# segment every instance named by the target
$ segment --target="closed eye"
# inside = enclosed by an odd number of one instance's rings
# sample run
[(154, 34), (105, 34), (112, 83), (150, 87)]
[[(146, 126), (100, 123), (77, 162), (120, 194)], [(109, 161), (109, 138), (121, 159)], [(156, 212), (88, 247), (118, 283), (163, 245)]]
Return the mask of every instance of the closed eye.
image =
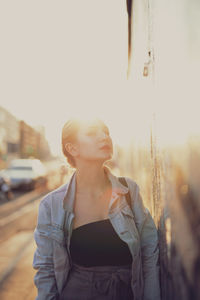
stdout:
[[(99, 127), (95, 126), (91, 127), (90, 126), (90, 130), (88, 130), (87, 134), (90, 135), (96, 134), (96, 132), (97, 132)], [(103, 127), (103, 131), (108, 135), (110, 135), (109, 129), (107, 127)]]

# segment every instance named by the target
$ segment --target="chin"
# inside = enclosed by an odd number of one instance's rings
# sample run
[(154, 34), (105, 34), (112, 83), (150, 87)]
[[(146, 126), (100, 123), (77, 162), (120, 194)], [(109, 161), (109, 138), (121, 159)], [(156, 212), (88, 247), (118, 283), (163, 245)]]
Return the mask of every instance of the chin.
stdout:
[(111, 160), (113, 155), (111, 153), (110, 155), (106, 155), (106, 158), (105, 156), (104, 161)]

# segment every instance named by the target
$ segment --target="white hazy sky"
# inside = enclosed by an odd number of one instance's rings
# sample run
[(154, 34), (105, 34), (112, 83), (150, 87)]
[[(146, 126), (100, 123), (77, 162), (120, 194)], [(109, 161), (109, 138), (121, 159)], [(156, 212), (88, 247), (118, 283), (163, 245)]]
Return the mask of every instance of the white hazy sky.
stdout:
[(49, 141), (53, 152), (61, 152), (60, 137), (62, 125), (70, 116), (97, 116), (106, 121), (116, 142), (124, 144), (128, 142), (130, 138), (128, 134), (133, 123), (133, 119), (138, 119), (137, 109), (131, 103), (131, 99), (126, 97), (127, 89), (126, 75), (127, 67), (127, 21), (126, 2), (111, 0), (58, 1), (34, 1), (21, 0), (17, 1), (1, 1), (0, 6), (1, 50), (0, 93), (1, 105), (19, 118), (34, 126), (40, 124), (45, 125), (46, 135)]
[[(31, 125), (44, 125), (47, 138), (54, 153), (61, 154), (61, 129), (65, 121), (72, 116), (97, 116), (102, 118), (110, 128), (114, 142), (121, 144), (128, 144), (131, 137), (137, 139), (146, 136), (148, 139), (152, 108), (151, 98), (146, 93), (146, 87), (144, 82), (131, 83), (126, 81), (127, 59), (127, 24), (126, 1), (114, 0), (81, 0), (77, 1), (71, 0), (66, 1), (38, 0), (31, 1), (23, 0), (1, 0), (0, 5), (0, 104), (6, 108), (18, 118), (24, 120)], [(165, 58), (167, 40), (163, 38), (162, 46), (158, 45), (161, 60), (159, 73), (165, 81), (159, 83), (162, 89), (158, 97), (165, 99), (158, 102), (158, 117), (161, 130), (161, 137), (164, 133), (164, 141), (169, 136), (168, 119), (163, 117), (170, 114), (171, 104), (167, 105), (166, 81), (170, 73), (174, 73), (169, 69), (165, 74), (165, 68), (168, 64)], [(179, 119), (182, 127), (188, 110), (188, 102), (186, 97), (182, 103), (182, 118)], [(181, 17), (174, 35), (186, 27), (185, 19)], [(173, 129), (174, 141), (176, 140), (181, 128)], [(171, 120), (173, 124), (177, 124), (177, 114), (173, 113)], [(175, 55), (179, 56), (180, 47), (176, 42), (175, 47)], [(179, 109), (180, 98), (174, 109)], [(195, 115), (193, 128), (197, 127)], [(191, 70), (193, 72), (196, 61), (195, 60)], [(172, 21), (176, 23), (176, 19), (172, 17)], [(177, 61), (181, 66), (181, 58)], [(163, 17), (160, 13), (161, 24)], [(161, 28), (158, 23), (157, 31)], [(185, 43), (188, 41), (178, 38)], [(188, 82), (189, 76), (184, 80)], [(184, 90), (180, 95), (185, 95)], [(158, 36), (163, 36), (159, 32)]]
[[(45, 125), (47, 137), (54, 152), (59, 152), (60, 144), (60, 131), (63, 124), (71, 115), (88, 115), (92, 113), (108, 115), (116, 100), (112, 99), (118, 95), (116, 88), (121, 80), (125, 75), (127, 62), (126, 57), (126, 13), (125, 6), (119, 1), (48, 1), (22, 1), (1, 1), (0, 6), (1, 50), (1, 68), (0, 75), (1, 87), (0, 92), (1, 104), (19, 118), (23, 119), (32, 125)], [(111, 14), (111, 7), (115, 5), (115, 12)], [(114, 109), (111, 113), (118, 113)]]

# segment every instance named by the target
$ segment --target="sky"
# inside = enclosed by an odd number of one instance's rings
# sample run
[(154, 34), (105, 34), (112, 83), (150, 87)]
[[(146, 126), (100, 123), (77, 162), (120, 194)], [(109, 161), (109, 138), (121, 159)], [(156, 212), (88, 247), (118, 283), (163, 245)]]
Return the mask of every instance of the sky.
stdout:
[[(54, 154), (61, 154), (61, 129), (65, 122), (73, 116), (87, 117), (96, 116), (105, 121), (109, 127), (114, 142), (123, 145), (129, 144), (130, 140), (144, 140), (149, 139), (149, 127), (151, 123), (152, 112), (156, 105), (158, 124), (158, 134), (163, 142), (169, 140), (177, 142), (181, 132), (184, 139), (186, 131), (194, 133), (198, 125), (197, 104), (198, 76), (200, 60), (195, 47), (188, 49), (189, 41), (191, 45), (198, 39), (196, 30), (198, 15), (193, 15), (196, 10), (188, 7), (186, 0), (184, 9), (178, 18), (168, 9), (168, 16), (164, 5), (164, 1), (160, 1), (157, 8), (155, 37), (156, 37), (158, 53), (157, 58), (159, 68), (155, 71), (160, 88), (156, 94), (150, 95), (148, 85), (145, 80), (127, 81), (126, 75), (127, 69), (127, 44), (128, 40), (127, 29), (126, 1), (113, 0), (55, 1), (36, 0), (32, 1), (21, 0), (0, 1), (0, 35), (1, 39), (0, 56), (0, 104), (14, 114), (17, 118), (22, 119), (32, 126), (41, 125), (45, 126), (46, 136)], [(163, 18), (169, 17), (175, 29), (172, 35), (175, 42), (174, 48), (168, 47), (170, 40), (168, 34), (167, 27), (161, 26)], [(184, 71), (184, 65), (187, 70), (187, 76), (178, 81), (178, 85), (173, 83)], [(171, 122), (174, 126), (174, 130), (169, 132), (169, 115)], [(174, 71), (168, 67), (172, 61), (175, 67)], [(184, 125), (189, 112), (189, 126)], [(181, 128), (176, 128), (178, 119)], [(193, 62), (187, 59), (192, 56)], [(170, 88), (166, 89), (168, 81)], [(163, 33), (159, 31), (162, 27)], [(172, 96), (171, 87), (174, 92)]]
[(115, 143), (128, 144), (130, 137), (124, 133), (133, 124), (132, 120), (136, 110), (131, 99), (127, 97), (127, 82), (126, 78), (127, 64), (127, 16), (125, 2), (117, 1), (93, 1), (89, 0), (83, 1), (23, 1), (1, 1), (0, 6), (1, 50), (1, 66), (0, 77), (1, 85), (0, 94), (1, 104), (17, 117), (26, 121), (31, 125), (44, 125), (47, 138), (54, 153), (59, 153), (61, 149), (60, 142), (61, 129), (67, 119), (73, 116), (96, 116), (101, 118), (109, 125)]

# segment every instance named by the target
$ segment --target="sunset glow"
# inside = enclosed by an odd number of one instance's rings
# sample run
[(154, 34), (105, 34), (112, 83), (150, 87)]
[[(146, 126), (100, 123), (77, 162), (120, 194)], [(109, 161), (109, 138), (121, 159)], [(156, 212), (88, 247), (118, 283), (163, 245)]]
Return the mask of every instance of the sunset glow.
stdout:
[[(68, 1), (62, 3), (62, 8), (50, 1), (42, 1), (40, 10), (37, 9), (38, 1), (28, 5), (30, 9), (23, 14), (21, 8), (26, 2), (21, 0), (21, 6), (13, 1), (13, 11), (9, 12), (10, 7), (7, 2), (1, 3), (0, 17), (6, 29), (2, 34), (1, 63), (0, 79), (2, 83), (0, 92), (1, 104), (18, 118), (24, 120), (33, 126), (43, 125), (53, 153), (61, 153), (60, 141), (61, 129), (67, 119), (74, 116), (88, 118), (97, 116), (107, 123), (115, 142), (127, 146), (131, 140), (145, 144), (150, 139), (150, 127), (152, 123), (154, 111), (156, 115), (158, 141), (163, 145), (173, 143), (178, 144), (184, 142), (191, 133), (199, 133), (198, 108), (198, 78), (197, 57), (194, 61), (187, 47), (188, 41), (181, 33), (186, 23), (185, 18), (178, 27), (176, 16), (172, 14), (170, 23), (172, 36), (166, 35), (167, 27), (155, 26), (156, 64), (156, 78), (153, 84), (146, 78), (142, 76), (144, 62), (148, 60), (144, 50), (147, 37), (145, 33), (145, 20), (141, 19), (136, 28), (137, 34), (134, 35), (134, 56), (131, 62), (131, 75), (128, 81), (126, 75), (128, 62), (127, 53), (127, 15), (125, 1), (94, 1), (88, 0), (79, 3)], [(166, 17), (161, 12), (171, 9), (158, 4), (155, 24), (166, 24), (159, 21)], [(170, 49), (167, 45), (173, 40), (174, 47)], [(170, 70), (171, 61), (174, 61), (174, 70)], [(45, 24), (43, 21), (45, 13)]]

